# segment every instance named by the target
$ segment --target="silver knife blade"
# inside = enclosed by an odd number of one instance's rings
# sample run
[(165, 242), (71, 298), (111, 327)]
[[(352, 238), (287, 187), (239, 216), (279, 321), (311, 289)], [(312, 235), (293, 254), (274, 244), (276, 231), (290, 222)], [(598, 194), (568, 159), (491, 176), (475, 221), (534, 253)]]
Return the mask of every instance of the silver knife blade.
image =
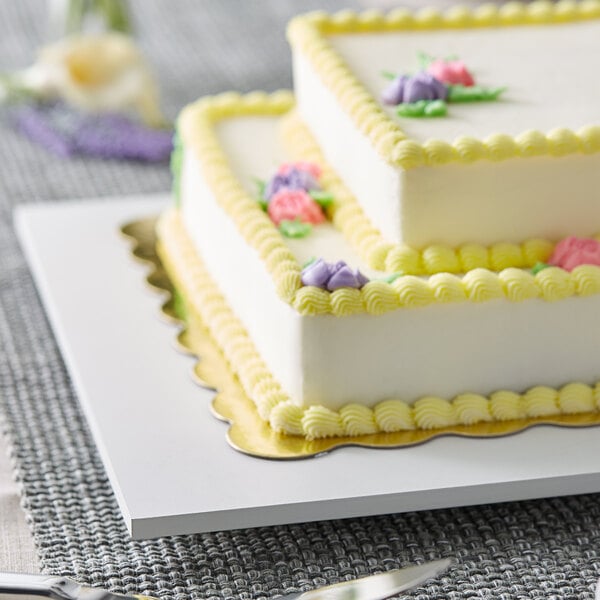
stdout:
[[(72, 580), (65, 577), (30, 574), (12, 573), (2, 572), (0, 576), (0, 599), (17, 598), (23, 600), (27, 598), (49, 598), (53, 600), (131, 600), (132, 596), (116, 594), (100, 588), (94, 588), (83, 586)], [(150, 597), (138, 595), (134, 597), (141, 600), (156, 600)]]
[(394, 570), (350, 581), (338, 583), (295, 595), (295, 599), (290, 596), (283, 596), (284, 600), (382, 600), (413, 588), (446, 570), (453, 563), (452, 559), (442, 559), (404, 568)]

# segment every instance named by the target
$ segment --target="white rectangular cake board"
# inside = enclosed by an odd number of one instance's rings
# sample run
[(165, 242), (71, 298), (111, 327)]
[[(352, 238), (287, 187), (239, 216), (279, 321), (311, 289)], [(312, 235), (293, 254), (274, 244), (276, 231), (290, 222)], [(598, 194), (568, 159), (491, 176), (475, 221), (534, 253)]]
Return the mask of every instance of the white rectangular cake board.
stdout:
[(600, 491), (600, 428), (572, 429), (538, 427), (516, 435), (495, 439), (441, 438), (416, 447), (390, 450), (344, 448), (320, 457), (297, 461), (275, 461), (248, 457), (229, 448), (225, 438), (227, 426), (210, 415), (208, 406), (213, 394), (194, 385), (189, 372), (193, 361), (173, 350), (174, 328), (159, 319), (160, 298), (144, 284), (145, 267), (130, 258), (128, 242), (117, 231), (124, 222), (158, 214), (168, 201), (168, 197), (138, 197), (21, 207), (16, 214), (17, 230), (95, 440), (131, 535), (139, 538), (388, 513)]

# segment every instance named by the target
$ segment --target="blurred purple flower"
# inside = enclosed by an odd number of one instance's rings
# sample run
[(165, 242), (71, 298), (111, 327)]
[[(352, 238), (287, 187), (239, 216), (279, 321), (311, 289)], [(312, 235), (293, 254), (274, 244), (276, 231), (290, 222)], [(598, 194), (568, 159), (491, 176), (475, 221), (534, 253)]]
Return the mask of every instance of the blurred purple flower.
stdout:
[(287, 177), (284, 175), (276, 174), (266, 184), (263, 196), (265, 200), (270, 200), (270, 198), (282, 189), (287, 188)]
[(399, 75), (390, 82), (387, 87), (383, 90), (381, 98), (383, 103), (387, 105), (397, 105), (403, 102), (404, 89), (409, 76), (403, 75)]
[(99, 157), (142, 161), (143, 162), (160, 162), (168, 160), (172, 149), (172, 131), (167, 129), (152, 129), (124, 115), (104, 113), (89, 114), (77, 111), (61, 103), (23, 105), (17, 109), (14, 115), (15, 124), (19, 131), (48, 150), (62, 157), (68, 157), (80, 154)]
[(267, 183), (264, 193), (264, 199), (268, 201), (280, 190), (285, 188), (293, 190), (303, 190), (307, 191), (315, 189), (317, 190), (321, 189), (315, 177), (307, 170), (291, 166), (282, 172), (276, 173)]
[(305, 267), (302, 272), (301, 277), (302, 283), (307, 286), (312, 286), (331, 291), (344, 287), (358, 289), (362, 288), (370, 280), (358, 270), (352, 270), (345, 261), (339, 261), (336, 263), (328, 263), (322, 259), (317, 259)]
[(429, 73), (421, 71), (412, 76), (401, 75), (395, 78), (384, 90), (382, 94), (382, 103), (395, 105), (403, 103), (412, 103), (422, 100), (445, 100), (448, 95), (448, 87)]

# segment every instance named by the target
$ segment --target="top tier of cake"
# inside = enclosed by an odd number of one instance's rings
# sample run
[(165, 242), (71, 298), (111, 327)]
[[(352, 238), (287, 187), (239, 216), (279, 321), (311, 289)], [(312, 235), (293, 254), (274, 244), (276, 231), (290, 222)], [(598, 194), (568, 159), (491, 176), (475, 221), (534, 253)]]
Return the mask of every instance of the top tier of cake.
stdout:
[(483, 140), (496, 132), (516, 136), (530, 129), (548, 132), (559, 126), (574, 130), (599, 121), (600, 79), (590, 75), (600, 71), (600, 20), (594, 20), (542, 27), (538, 25), (504, 28), (469, 29), (458, 32), (454, 30), (413, 31), (332, 35), (328, 39), (333, 49), (343, 58), (357, 78), (374, 98), (380, 101), (383, 90), (390, 83), (381, 73), (413, 73), (418, 67), (418, 56), (424, 52), (435, 57), (461, 57), (475, 77), (477, 84), (491, 87), (507, 86), (499, 102), (454, 103), (444, 118), (400, 118), (393, 107), (382, 105), (390, 117), (395, 120), (410, 139), (423, 143), (430, 139), (438, 139), (450, 143), (464, 135)]
[[(600, 215), (600, 115), (595, 89), (600, 86), (591, 76), (600, 66), (600, 2), (548, 4), (539, 2), (528, 5), (510, 3), (499, 9), (488, 6), (473, 11), (458, 10), (442, 15), (430, 11), (415, 15), (400, 10), (385, 16), (374, 13), (313, 14), (297, 18), (290, 27), (298, 110), (329, 161), (359, 201), (368, 217), (389, 241), (419, 248), (433, 244), (456, 246), (467, 243), (522, 242), (533, 237), (555, 240), (568, 235), (597, 234)], [(395, 108), (382, 106), (380, 96), (388, 82), (381, 72), (409, 74), (417, 71), (419, 52), (441, 58), (456, 56), (465, 62), (479, 84), (490, 87), (506, 86), (506, 91), (497, 102), (450, 103), (447, 116), (432, 118), (398, 118)]]

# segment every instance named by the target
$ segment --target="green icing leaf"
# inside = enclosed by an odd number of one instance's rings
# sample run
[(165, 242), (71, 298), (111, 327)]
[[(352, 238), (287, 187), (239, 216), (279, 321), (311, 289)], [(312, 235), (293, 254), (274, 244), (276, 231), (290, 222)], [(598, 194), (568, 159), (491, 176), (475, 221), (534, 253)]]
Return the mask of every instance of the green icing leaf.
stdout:
[(445, 101), (441, 100), (421, 100), (413, 103), (402, 103), (397, 106), (397, 114), (402, 117), (414, 118), (425, 117), (436, 117), (445, 116), (447, 113), (447, 106)]
[(435, 59), (430, 55), (422, 51), (417, 51), (417, 58), (420, 70), (426, 70), (429, 66)]
[(542, 262), (538, 262), (532, 267), (531, 271), (533, 275), (535, 275), (541, 271), (545, 269), (550, 267), (551, 265)]
[(393, 80), (395, 79), (397, 75), (395, 73), (387, 71), (382, 71), (381, 73), (382, 77), (387, 78), (385, 79)]
[(317, 259), (317, 258), (313, 256), (305, 262), (302, 266), (303, 269), (307, 268), (309, 266), (314, 263)]
[(427, 103), (424, 110), (426, 116), (432, 117), (445, 116), (447, 113), (447, 103), (443, 100), (434, 100)]
[(316, 202), (323, 208), (327, 208), (333, 203), (334, 199), (330, 192), (323, 190), (312, 189), (308, 192), (312, 199)]
[(448, 102), (469, 102), (492, 101), (497, 100), (498, 98), (506, 89), (505, 87), (491, 88), (487, 88), (475, 85), (473, 86), (465, 86), (458, 84), (448, 86), (449, 90), (448, 97)]
[(282, 234), (286, 237), (293, 238), (301, 238), (305, 237), (311, 233), (312, 227), (310, 223), (305, 223), (297, 219), (292, 221), (290, 220), (283, 220), (280, 222), (279, 229)]
[(173, 150), (170, 159), (170, 167), (173, 179), (172, 185), (172, 189), (175, 200), (175, 205), (179, 208), (181, 197), (181, 185), (180, 183), (184, 149), (182, 140), (176, 128), (173, 139)]
[(179, 291), (175, 289), (172, 295), (172, 305), (175, 316), (179, 319), (183, 321), (187, 321), (187, 311), (184, 298)]
[(259, 178), (253, 178), (253, 180), (257, 188), (257, 194), (261, 199), (264, 195), (264, 194), (266, 186), (266, 182), (263, 180)]
[(268, 208), (268, 201), (264, 197), (265, 190), (266, 186), (266, 182), (264, 180), (255, 177), (253, 180), (257, 188), (257, 197), (256, 199), (262, 210), (266, 212)]
[(379, 280), (389, 284), (391, 284), (392, 283), (399, 278), (405, 275), (404, 274), (403, 272), (396, 272), (388, 276), (381, 279)]
[(425, 103), (428, 101), (423, 100), (413, 103), (402, 103), (398, 105), (396, 110), (398, 115), (402, 117), (423, 117), (425, 114)]

